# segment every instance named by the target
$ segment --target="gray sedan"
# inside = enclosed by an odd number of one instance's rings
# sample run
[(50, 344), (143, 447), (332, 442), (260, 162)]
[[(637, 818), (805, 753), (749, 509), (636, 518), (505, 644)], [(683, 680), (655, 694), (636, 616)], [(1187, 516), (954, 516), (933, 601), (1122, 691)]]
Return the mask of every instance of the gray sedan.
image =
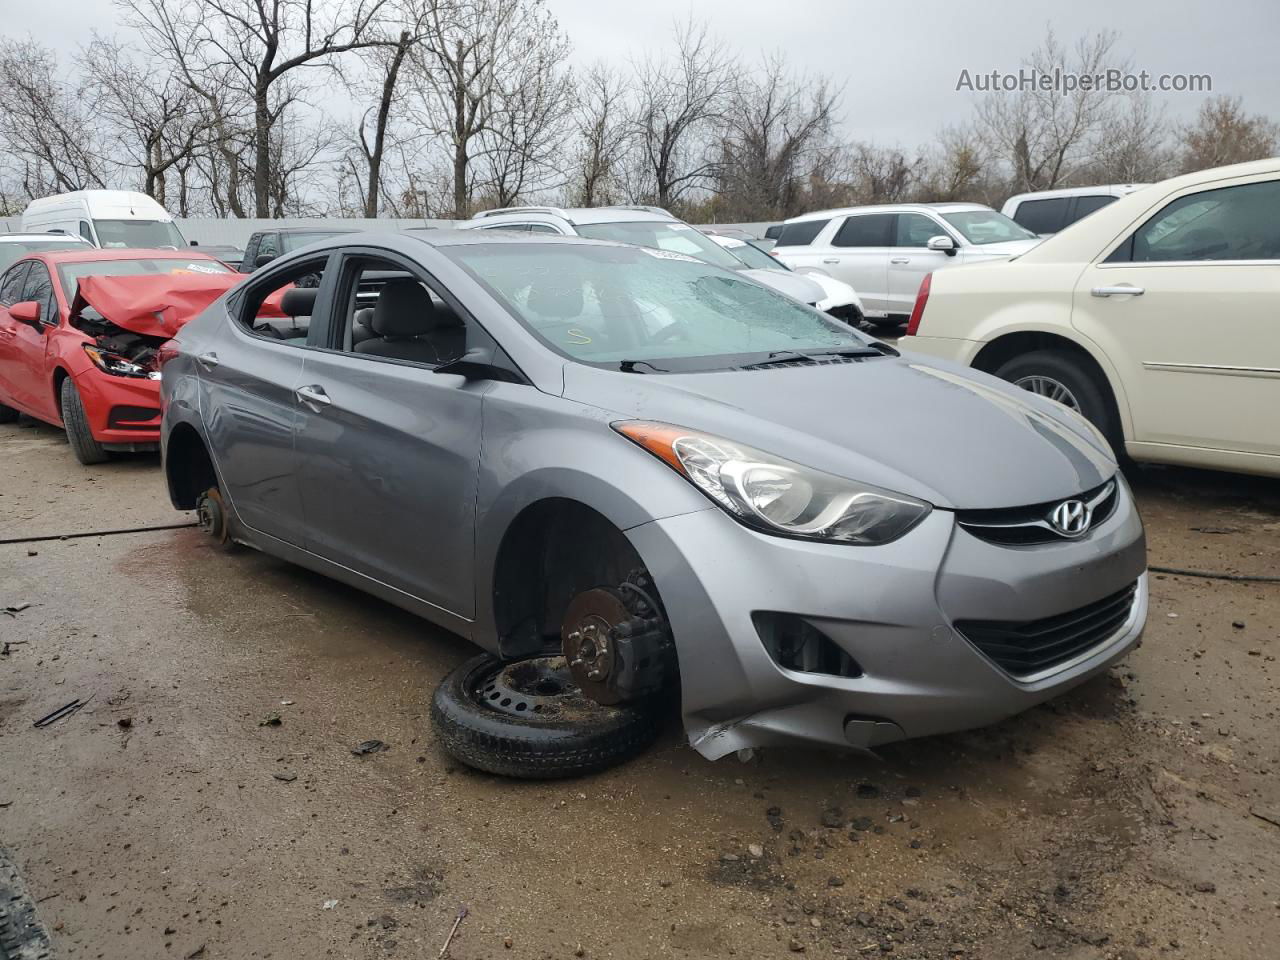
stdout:
[[(1147, 612), (1145, 541), (1134, 502), (1104, 438), (1071, 410), (973, 370), (903, 354), (737, 274), (680, 254), (598, 241), (493, 231), (437, 231), (415, 235), (341, 235), (275, 260), (186, 326), (163, 351), (164, 463), (174, 506), (197, 511), (216, 542), (247, 544), (358, 587), (468, 638), (486, 651), (459, 667), (434, 694), (432, 716), (443, 746), (474, 767), (515, 776), (563, 776), (597, 769), (644, 748), (676, 700), (691, 745), (709, 759), (749, 747), (794, 742), (861, 748), (990, 723), (1044, 700), (1100, 672), (1138, 642)], [(310, 274), (321, 278), (313, 289), (291, 285)]]

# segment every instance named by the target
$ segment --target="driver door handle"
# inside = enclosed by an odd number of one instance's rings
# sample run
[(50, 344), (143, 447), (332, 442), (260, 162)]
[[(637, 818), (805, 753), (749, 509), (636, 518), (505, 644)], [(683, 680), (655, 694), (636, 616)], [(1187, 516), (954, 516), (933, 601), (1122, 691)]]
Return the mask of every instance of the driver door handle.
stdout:
[(1144, 294), (1144, 288), (1139, 287), (1127, 284), (1112, 286), (1101, 286), (1092, 288), (1091, 293), (1092, 296), (1102, 298), (1114, 296), (1140, 296)]
[(318, 385), (309, 385), (300, 387), (295, 390), (295, 395), (299, 401), (316, 405), (321, 407), (330, 405), (332, 402), (322, 387)]
[(208, 352), (197, 357), (197, 361), (204, 369), (212, 371), (219, 363), (216, 353)]
[(910, 258), (902, 257), (894, 257), (896, 258), (891, 258), (890, 263), (893, 264), (906, 264), (910, 263)]

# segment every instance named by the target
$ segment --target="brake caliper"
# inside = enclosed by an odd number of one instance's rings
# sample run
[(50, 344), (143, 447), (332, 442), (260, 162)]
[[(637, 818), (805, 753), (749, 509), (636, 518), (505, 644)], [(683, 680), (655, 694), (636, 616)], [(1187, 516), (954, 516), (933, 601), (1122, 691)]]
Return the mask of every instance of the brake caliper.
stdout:
[(562, 647), (572, 676), (583, 692), (599, 703), (612, 704), (633, 700), (659, 692), (667, 676), (673, 646), (669, 627), (653, 596), (652, 582), (643, 571), (634, 571), (617, 587), (598, 587), (579, 594), (570, 602), (562, 627)]

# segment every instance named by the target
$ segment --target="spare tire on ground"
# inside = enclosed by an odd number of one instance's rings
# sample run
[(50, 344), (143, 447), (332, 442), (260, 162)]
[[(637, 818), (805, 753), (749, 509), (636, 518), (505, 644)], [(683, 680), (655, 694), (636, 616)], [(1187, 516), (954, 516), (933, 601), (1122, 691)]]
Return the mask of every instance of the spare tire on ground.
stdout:
[(466, 765), (491, 773), (523, 779), (547, 779), (572, 777), (602, 770), (634, 757), (654, 741), (661, 728), (661, 701), (654, 698), (606, 707), (589, 698), (575, 685), (563, 656), (550, 654), (504, 662), (487, 653), (471, 658), (445, 677), (434, 694), (431, 720), (444, 749)]

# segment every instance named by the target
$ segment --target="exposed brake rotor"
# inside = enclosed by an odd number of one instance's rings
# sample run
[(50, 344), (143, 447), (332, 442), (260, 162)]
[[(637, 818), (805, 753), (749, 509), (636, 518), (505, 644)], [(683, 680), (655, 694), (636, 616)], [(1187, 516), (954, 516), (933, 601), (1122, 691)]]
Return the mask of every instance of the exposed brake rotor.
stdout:
[(200, 528), (217, 542), (223, 544), (227, 543), (229, 532), (226, 517), (226, 509), (219, 490), (215, 487), (211, 487), (200, 498), (197, 504), (197, 521)]
[(611, 589), (602, 587), (586, 591), (573, 598), (566, 612), (562, 629), (562, 646), (569, 670), (575, 682), (586, 695), (603, 704), (615, 704), (623, 699), (614, 682), (619, 668), (615, 631), (618, 625), (630, 620), (632, 616), (619, 594)]

